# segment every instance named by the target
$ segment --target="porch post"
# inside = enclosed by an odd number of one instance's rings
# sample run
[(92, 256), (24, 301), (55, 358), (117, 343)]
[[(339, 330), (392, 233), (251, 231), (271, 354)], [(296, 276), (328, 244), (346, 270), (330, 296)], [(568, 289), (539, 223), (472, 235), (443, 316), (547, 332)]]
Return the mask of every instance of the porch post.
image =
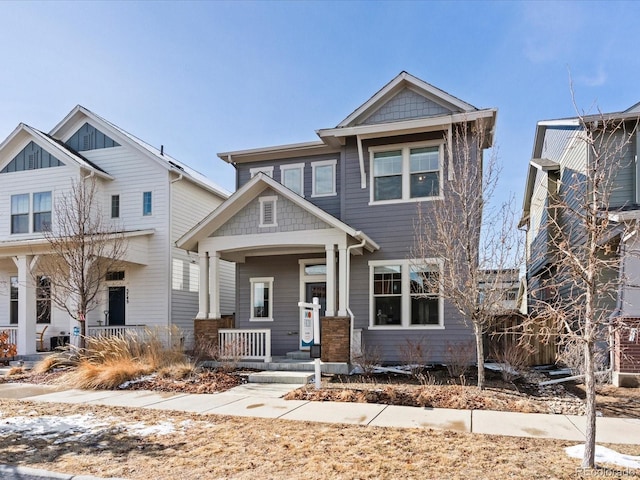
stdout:
[(30, 255), (24, 255), (16, 257), (15, 261), (18, 268), (18, 322), (17, 353), (20, 355), (27, 355), (36, 353), (36, 290), (35, 281), (31, 274), (31, 263), (34, 257)]
[(220, 299), (220, 284), (219, 280), (220, 252), (214, 252), (210, 257), (209, 280), (208, 284), (210, 292), (210, 301), (209, 318), (213, 318), (217, 319), (221, 318)]
[(335, 298), (336, 286), (335, 263), (335, 249), (333, 244), (329, 245), (326, 245), (326, 310), (325, 315), (328, 317), (333, 317), (335, 313)]
[(339, 285), (338, 316), (341, 317), (347, 316), (347, 283), (349, 280), (347, 277), (347, 251), (346, 246), (339, 245), (338, 249), (339, 255), (338, 263), (339, 273)]
[(199, 262), (199, 310), (196, 319), (203, 319), (208, 318), (209, 314), (209, 257), (208, 252), (198, 252)]

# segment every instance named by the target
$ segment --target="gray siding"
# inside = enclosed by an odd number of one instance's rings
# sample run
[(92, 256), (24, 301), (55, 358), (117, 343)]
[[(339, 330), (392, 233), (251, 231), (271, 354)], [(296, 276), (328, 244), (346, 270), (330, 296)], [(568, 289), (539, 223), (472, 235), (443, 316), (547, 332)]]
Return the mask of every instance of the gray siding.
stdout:
[(86, 123), (68, 139), (66, 143), (69, 147), (78, 152), (83, 151), (96, 149), (109, 148), (120, 146), (119, 144), (109, 137), (88, 123)]
[(364, 124), (377, 124), (402, 120), (440, 115), (450, 114), (451, 111), (415, 92), (406, 87), (361, 123)]

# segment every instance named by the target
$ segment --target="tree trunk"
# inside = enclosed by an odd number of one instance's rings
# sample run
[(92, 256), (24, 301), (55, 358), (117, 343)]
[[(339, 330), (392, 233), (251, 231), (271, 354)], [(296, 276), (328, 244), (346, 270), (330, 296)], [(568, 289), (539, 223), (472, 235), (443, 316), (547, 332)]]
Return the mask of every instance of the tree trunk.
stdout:
[(477, 322), (474, 322), (474, 331), (476, 343), (477, 361), (477, 385), (480, 390), (484, 389), (485, 385), (484, 353), (483, 337), (482, 333), (482, 329), (478, 326)]
[(596, 432), (596, 405), (595, 376), (594, 353), (594, 346), (593, 342), (586, 341), (584, 345), (585, 375), (586, 411), (586, 436), (584, 454), (581, 467), (586, 468), (595, 468), (595, 454)]

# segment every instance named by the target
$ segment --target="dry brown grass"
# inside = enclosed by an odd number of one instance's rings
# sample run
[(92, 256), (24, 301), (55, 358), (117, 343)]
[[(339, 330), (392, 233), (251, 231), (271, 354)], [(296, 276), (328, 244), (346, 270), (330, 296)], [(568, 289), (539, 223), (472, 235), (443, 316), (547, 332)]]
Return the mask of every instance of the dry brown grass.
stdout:
[[(66, 415), (92, 413), (113, 428), (97, 437), (76, 441), (57, 442), (50, 440), (28, 439), (16, 434), (0, 437), (0, 462), (68, 473), (144, 480), (275, 479), (467, 479), (471, 478), (486, 479), (577, 479), (582, 478), (577, 472), (579, 460), (568, 458), (562, 449), (576, 443), (564, 441), (493, 436), (424, 429), (398, 429), (250, 418), (243, 418), (96, 406), (35, 403), (0, 399), (2, 417), (22, 415)], [(141, 422), (151, 425), (170, 420), (175, 425), (188, 421), (184, 429), (173, 434), (143, 437), (126, 435), (122, 422)], [(640, 455), (640, 446), (610, 445), (614, 450), (631, 455)]]

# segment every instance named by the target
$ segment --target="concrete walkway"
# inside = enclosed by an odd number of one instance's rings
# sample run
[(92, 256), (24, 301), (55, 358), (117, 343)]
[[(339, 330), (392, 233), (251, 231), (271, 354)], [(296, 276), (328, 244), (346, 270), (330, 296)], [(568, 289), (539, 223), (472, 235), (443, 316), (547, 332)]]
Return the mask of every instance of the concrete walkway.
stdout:
[[(0, 385), (0, 398), (22, 399), (31, 401), (132, 407), (248, 417), (273, 418), (297, 421), (307, 421), (401, 428), (427, 428), (494, 435), (500, 435), (535, 438), (550, 438), (581, 442), (585, 440), (585, 418), (581, 416), (536, 414), (475, 410), (462, 410), (410, 407), (375, 404), (286, 400), (281, 397), (296, 387), (290, 384), (246, 384), (222, 393), (210, 394), (195, 394), (142, 391), (91, 391), (75, 389), (62, 389), (54, 386), (7, 383)], [(597, 422), (597, 443), (640, 444), (640, 419), (598, 417)]]

